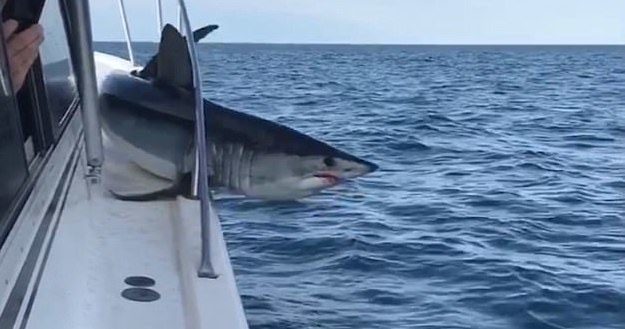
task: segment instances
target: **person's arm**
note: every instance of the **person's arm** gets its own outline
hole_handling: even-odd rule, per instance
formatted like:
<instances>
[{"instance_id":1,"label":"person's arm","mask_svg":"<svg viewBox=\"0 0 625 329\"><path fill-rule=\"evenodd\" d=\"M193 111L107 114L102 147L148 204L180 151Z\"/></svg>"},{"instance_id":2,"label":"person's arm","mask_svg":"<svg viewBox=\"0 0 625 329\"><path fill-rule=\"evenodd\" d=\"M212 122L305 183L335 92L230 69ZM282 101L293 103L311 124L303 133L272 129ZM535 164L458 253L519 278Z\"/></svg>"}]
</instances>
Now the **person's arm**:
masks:
<instances>
[{"instance_id":1,"label":"person's arm","mask_svg":"<svg viewBox=\"0 0 625 329\"><path fill-rule=\"evenodd\" d=\"M22 86L28 72L38 55L38 48L44 40L43 29L41 25L35 24L24 30L16 33L18 26L18 22L14 20L8 20L2 24L3 33L5 40L7 52L9 68L14 91L18 91Z\"/></svg>"}]
</instances>

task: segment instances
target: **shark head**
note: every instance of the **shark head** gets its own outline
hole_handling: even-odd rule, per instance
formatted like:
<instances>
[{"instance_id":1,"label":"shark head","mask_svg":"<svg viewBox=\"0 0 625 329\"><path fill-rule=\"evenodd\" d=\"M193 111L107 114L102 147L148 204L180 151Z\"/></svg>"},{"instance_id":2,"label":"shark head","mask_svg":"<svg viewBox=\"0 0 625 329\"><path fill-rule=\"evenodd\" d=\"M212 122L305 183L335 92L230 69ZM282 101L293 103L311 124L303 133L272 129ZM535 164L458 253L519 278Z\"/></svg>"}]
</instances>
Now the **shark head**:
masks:
<instances>
[{"instance_id":1,"label":"shark head","mask_svg":"<svg viewBox=\"0 0 625 329\"><path fill-rule=\"evenodd\" d=\"M249 178L249 185L243 186L244 194L250 196L264 199L283 200L298 199L315 194L322 190L333 187L348 180L362 176L377 170L377 165L367 161L337 150L329 146L327 146L305 154L298 154L282 152L259 153L253 160ZM302 145L307 145L305 140L301 140Z\"/></svg>"},{"instance_id":2,"label":"shark head","mask_svg":"<svg viewBox=\"0 0 625 329\"><path fill-rule=\"evenodd\" d=\"M235 111L205 100L204 105L208 119L208 134L207 139L212 146L211 160L213 173L212 182L217 185L228 186L248 196L266 199L297 199L308 196L341 183L347 180L359 177L377 170L377 165L341 150L308 135L276 122L257 117L243 112Z\"/></svg>"}]
</instances>

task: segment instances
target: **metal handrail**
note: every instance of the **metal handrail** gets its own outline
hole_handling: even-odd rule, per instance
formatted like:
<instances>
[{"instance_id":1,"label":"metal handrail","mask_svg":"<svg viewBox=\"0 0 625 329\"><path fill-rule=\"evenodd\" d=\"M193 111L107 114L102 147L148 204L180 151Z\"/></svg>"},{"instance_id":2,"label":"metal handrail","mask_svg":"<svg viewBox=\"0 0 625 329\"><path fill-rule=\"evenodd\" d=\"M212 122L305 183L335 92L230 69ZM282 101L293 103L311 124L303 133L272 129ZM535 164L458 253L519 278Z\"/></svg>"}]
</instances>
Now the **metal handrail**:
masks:
<instances>
[{"instance_id":1,"label":"metal handrail","mask_svg":"<svg viewBox=\"0 0 625 329\"><path fill-rule=\"evenodd\" d=\"M163 28L162 6L162 4L161 0L156 0L157 14L157 35L161 35L160 34Z\"/></svg>"},{"instance_id":2,"label":"metal handrail","mask_svg":"<svg viewBox=\"0 0 625 329\"><path fill-rule=\"evenodd\" d=\"M87 164L89 168L88 176L92 182L98 182L101 168L104 159L99 112L99 106L95 66L93 54L90 16L88 0L78 0L74 1L66 1L65 4L71 24L69 26L69 31L71 35L71 45L74 69L77 75L77 81L78 89L81 101L81 108L84 131L85 147L87 158Z\"/></svg>"},{"instance_id":3,"label":"metal handrail","mask_svg":"<svg viewBox=\"0 0 625 329\"><path fill-rule=\"evenodd\" d=\"M181 20L186 36L187 45L192 66L195 105L196 135L196 165L193 172L194 194L199 198L200 202L202 253L198 276L208 278L217 278L218 276L213 267L210 249L211 217L211 201L208 180L208 174L209 166L206 136L206 125L202 94L202 85L200 76L198 59L192 32L184 0L178 0Z\"/></svg>"},{"instance_id":4,"label":"metal handrail","mask_svg":"<svg viewBox=\"0 0 625 329\"><path fill-rule=\"evenodd\" d=\"M182 30L183 22L183 16L182 11L180 6L178 6L177 13L177 26L179 30Z\"/></svg>"},{"instance_id":5,"label":"metal handrail","mask_svg":"<svg viewBox=\"0 0 625 329\"><path fill-rule=\"evenodd\" d=\"M211 241L212 222L211 218L212 210L212 202L208 182L209 162L207 149L206 132L206 120L203 106L202 87L196 50L193 35L184 0L178 0L178 19L179 28L184 31L191 63L193 69L192 71L194 92L196 144L195 165L192 180L192 195L200 200L201 232L201 259L198 271L198 276L206 278L217 278L218 276L212 264L211 249L210 241ZM131 62L134 64L134 59L130 37L123 0L118 0L121 15L126 36L126 41ZM160 0L156 0L158 20L159 28L162 23L162 8Z\"/></svg>"},{"instance_id":6,"label":"metal handrail","mask_svg":"<svg viewBox=\"0 0 625 329\"><path fill-rule=\"evenodd\" d=\"M134 54L133 52L132 43L129 30L125 8L123 0L118 0L118 2L120 13L122 19L122 23L125 35L127 48L130 62L134 67L135 63Z\"/></svg>"}]
</instances>

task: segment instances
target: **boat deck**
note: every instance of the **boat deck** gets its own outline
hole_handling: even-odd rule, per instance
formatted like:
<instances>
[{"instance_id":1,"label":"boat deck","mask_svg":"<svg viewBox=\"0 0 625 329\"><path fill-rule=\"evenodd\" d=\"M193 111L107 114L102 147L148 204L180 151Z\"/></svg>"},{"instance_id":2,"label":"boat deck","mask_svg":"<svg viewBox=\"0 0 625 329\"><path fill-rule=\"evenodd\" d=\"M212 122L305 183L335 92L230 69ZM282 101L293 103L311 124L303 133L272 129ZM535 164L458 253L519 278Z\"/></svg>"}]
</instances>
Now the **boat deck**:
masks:
<instances>
[{"instance_id":1,"label":"boat deck","mask_svg":"<svg viewBox=\"0 0 625 329\"><path fill-rule=\"evenodd\" d=\"M67 197L57 223L52 223L49 233L52 238L48 255L42 252L43 270L31 289L36 296L28 309L21 328L151 328L248 328L218 221L214 221L212 236L212 248L215 267L220 276L216 279L199 279L196 273L200 257L199 202L180 198L174 201L128 202L116 200L100 185L88 186L84 178L85 170L79 163L68 186ZM149 302L128 300L122 296L122 291L133 287L124 282L129 276L144 276L154 279L155 285L147 288L152 292L140 291L139 298L158 296L157 300Z\"/></svg>"}]
</instances>

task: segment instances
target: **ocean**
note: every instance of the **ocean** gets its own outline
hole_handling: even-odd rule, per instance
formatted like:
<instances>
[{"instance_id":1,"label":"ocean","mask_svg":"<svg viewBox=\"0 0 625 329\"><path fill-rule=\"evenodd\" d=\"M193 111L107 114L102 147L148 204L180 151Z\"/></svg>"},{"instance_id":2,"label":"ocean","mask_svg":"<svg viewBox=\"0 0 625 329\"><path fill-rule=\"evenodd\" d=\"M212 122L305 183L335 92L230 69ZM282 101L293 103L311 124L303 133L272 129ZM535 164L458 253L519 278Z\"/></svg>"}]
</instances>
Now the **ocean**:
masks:
<instances>
[{"instance_id":1,"label":"ocean","mask_svg":"<svg viewBox=\"0 0 625 329\"><path fill-rule=\"evenodd\" d=\"M217 204L250 328L625 328L625 47L545 46L396 46L200 44L199 53L205 97L229 107L283 123L380 165L380 171L299 202L268 202L240 199L223 199ZM156 44L138 43L135 48L137 58L144 63L155 51ZM125 56L123 43L97 43L98 50Z\"/></svg>"}]
</instances>

